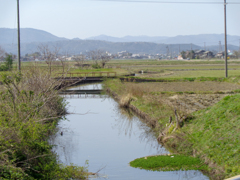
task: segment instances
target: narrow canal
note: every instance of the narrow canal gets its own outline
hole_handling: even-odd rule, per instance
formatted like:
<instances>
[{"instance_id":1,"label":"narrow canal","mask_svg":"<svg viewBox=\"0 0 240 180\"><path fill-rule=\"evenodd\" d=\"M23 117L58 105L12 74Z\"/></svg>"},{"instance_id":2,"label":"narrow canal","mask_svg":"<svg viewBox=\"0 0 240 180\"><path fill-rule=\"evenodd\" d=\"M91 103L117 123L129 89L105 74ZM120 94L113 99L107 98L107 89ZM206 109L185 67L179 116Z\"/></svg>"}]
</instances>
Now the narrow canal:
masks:
<instances>
[{"instance_id":1,"label":"narrow canal","mask_svg":"<svg viewBox=\"0 0 240 180\"><path fill-rule=\"evenodd\" d=\"M184 180L188 179L195 180L207 180L208 178L198 171L185 171L163 172L156 172L137 169L129 166L129 162L137 158L151 155L164 154L168 153L168 151L158 143L154 134L149 127L145 125L142 121L131 113L123 109L119 108L118 104L110 97L107 96L101 97L97 95L87 97L87 96L72 95L65 99L68 103L68 112L75 113L66 116L66 120L59 123L59 131L56 135L53 142L56 146L54 150L59 156L60 161L65 164L72 164L83 166L88 159L89 164L89 172L99 172L99 176L93 176L88 179L134 180L157 180L161 179L168 180ZM71 89L80 89L101 88L101 84L95 84L95 85L79 86ZM64 132L61 137L60 132Z\"/></svg>"}]
</instances>

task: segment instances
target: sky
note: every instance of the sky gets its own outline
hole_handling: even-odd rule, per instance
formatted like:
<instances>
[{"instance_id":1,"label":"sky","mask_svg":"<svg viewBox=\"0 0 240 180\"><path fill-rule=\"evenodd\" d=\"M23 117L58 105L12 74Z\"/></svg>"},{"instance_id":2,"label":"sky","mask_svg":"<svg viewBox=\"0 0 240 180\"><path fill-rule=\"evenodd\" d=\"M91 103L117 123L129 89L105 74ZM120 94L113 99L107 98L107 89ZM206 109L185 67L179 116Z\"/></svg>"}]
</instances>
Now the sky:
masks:
<instances>
[{"instance_id":1,"label":"sky","mask_svg":"<svg viewBox=\"0 0 240 180\"><path fill-rule=\"evenodd\" d=\"M109 36L120 37L129 35L134 36L139 36L143 35L150 36L168 36L206 34L220 34L224 33L224 8L223 4L192 4L174 3L170 4L164 3L136 2L121 2L114 0L105 1L95 0L20 0L20 24L21 28L33 28L43 30L51 33L59 37L84 39L90 37L104 34ZM17 28L17 0L0 0L0 28ZM227 33L231 35L240 35L240 4L227 4ZM224 0L151 0L154 1L183 2L224 2ZM240 0L227 0L227 2L236 2L240 3Z\"/></svg>"}]
</instances>

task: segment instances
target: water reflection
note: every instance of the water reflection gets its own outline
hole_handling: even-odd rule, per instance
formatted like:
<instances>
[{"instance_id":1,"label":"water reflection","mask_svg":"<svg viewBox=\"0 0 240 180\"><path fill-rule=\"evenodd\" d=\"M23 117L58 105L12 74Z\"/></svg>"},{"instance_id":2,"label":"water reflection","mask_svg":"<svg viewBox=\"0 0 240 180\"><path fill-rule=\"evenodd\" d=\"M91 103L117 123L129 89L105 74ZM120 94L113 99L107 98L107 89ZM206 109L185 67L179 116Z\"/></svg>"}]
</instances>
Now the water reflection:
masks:
<instances>
[{"instance_id":1,"label":"water reflection","mask_svg":"<svg viewBox=\"0 0 240 180\"><path fill-rule=\"evenodd\" d=\"M84 84L76 86L71 87L68 89L75 90L91 90L102 89L102 84L100 83L91 83L87 84Z\"/></svg>"},{"instance_id":2,"label":"water reflection","mask_svg":"<svg viewBox=\"0 0 240 180\"><path fill-rule=\"evenodd\" d=\"M167 152L157 141L152 130L147 126L129 110L119 108L117 103L110 97L103 99L98 98L74 99L67 99L70 105L68 109L69 112L74 112L83 114L90 111L91 113L81 116L77 114L72 114L65 116L69 121L61 121L59 125L60 128L54 139L53 144L57 144L54 150L59 156L59 160L65 164L69 164L71 163L82 166L84 165L86 160L89 160L89 172L95 172L101 170L98 177L90 177L93 179L109 179L120 180L124 179L129 180L147 180L145 179L156 180L160 179L169 180L183 180L187 179L202 180L207 180L208 178L197 171L156 172L148 171L130 167L128 163L137 158L152 155L162 154ZM64 134L61 136L60 132Z\"/></svg>"},{"instance_id":3,"label":"water reflection","mask_svg":"<svg viewBox=\"0 0 240 180\"><path fill-rule=\"evenodd\" d=\"M140 142L145 142L147 146L149 146L160 151L157 152L160 154L165 154L169 152L159 143L156 140L156 136L154 132L150 127L145 124L141 118L138 118L132 110L128 108L124 108L117 105L116 109L117 119L115 119L116 123L116 128L118 128L119 133L124 133L131 138L131 135L134 134L133 127L133 123L137 126L138 130L142 131L140 132L138 137L139 137Z\"/></svg>"}]
</instances>

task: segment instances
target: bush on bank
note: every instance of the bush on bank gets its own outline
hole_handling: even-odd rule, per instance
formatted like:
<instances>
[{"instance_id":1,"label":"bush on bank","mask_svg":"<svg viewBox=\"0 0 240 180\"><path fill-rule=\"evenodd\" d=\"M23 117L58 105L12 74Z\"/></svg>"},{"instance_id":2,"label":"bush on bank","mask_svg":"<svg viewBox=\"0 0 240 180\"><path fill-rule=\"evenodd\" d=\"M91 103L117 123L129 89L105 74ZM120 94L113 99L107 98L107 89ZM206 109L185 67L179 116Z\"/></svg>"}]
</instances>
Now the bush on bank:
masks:
<instances>
[{"instance_id":1,"label":"bush on bank","mask_svg":"<svg viewBox=\"0 0 240 180\"><path fill-rule=\"evenodd\" d=\"M0 179L22 179L26 180L41 179L67 179L71 178L80 179L84 179L87 175L87 171L86 167L66 166L59 164L57 159L57 155L52 152L52 146L47 142L50 135L56 132L56 126L61 116L65 114L65 103L64 99L58 96L57 92L52 89L60 82L53 81L47 73L36 68L32 68L22 74L18 73L2 74L0 81L2 81L0 96Z\"/></svg>"}]
</instances>

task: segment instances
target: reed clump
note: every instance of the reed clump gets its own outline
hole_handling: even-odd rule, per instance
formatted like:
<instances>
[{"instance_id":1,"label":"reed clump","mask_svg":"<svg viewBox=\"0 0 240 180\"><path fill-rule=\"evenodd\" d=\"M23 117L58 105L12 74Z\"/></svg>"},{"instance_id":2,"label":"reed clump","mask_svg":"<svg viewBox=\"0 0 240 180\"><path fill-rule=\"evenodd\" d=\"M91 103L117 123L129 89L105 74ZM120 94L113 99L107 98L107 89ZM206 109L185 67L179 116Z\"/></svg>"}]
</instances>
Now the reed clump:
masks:
<instances>
[{"instance_id":1,"label":"reed clump","mask_svg":"<svg viewBox=\"0 0 240 180\"><path fill-rule=\"evenodd\" d=\"M131 94L127 94L122 96L121 97L119 103L120 107L128 107L130 103L133 99L132 95Z\"/></svg>"},{"instance_id":2,"label":"reed clump","mask_svg":"<svg viewBox=\"0 0 240 180\"><path fill-rule=\"evenodd\" d=\"M54 80L48 72L36 67L32 67L31 69L23 71L22 73L16 72L12 72L7 74L3 73L0 80L2 82L0 96L0 179L22 179L26 180L39 179L65 179L74 178L83 179L87 176L86 167L66 166L59 164L57 159L57 155L52 152L52 146L48 142L49 136L56 132L56 126L61 116L65 114L66 112L64 99L60 97L54 88L62 82Z\"/></svg>"}]
</instances>

